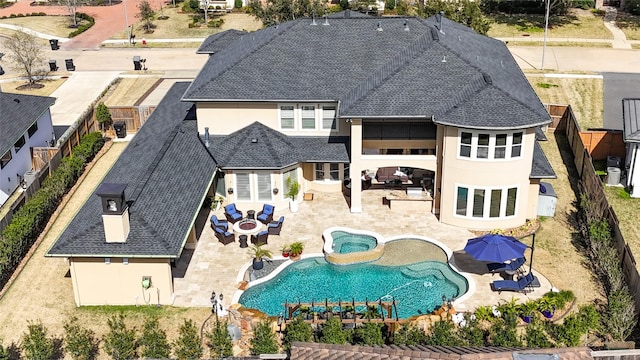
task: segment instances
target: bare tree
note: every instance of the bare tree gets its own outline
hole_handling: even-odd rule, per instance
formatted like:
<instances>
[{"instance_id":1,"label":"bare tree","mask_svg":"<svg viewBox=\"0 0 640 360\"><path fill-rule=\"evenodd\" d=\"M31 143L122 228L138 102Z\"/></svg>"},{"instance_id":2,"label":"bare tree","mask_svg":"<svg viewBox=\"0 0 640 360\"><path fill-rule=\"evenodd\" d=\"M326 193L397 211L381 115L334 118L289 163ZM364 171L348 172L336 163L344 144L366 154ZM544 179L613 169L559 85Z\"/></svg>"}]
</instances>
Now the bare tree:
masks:
<instances>
[{"instance_id":1,"label":"bare tree","mask_svg":"<svg viewBox=\"0 0 640 360\"><path fill-rule=\"evenodd\" d=\"M48 72L40 66L46 62L44 50L38 43L35 36L22 30L18 30L4 40L5 47L9 50L8 59L12 63L11 67L15 70L24 74L27 78L30 86L35 84L39 78Z\"/></svg>"},{"instance_id":2,"label":"bare tree","mask_svg":"<svg viewBox=\"0 0 640 360\"><path fill-rule=\"evenodd\" d=\"M71 18L73 27L76 28L78 27L76 15L77 9L77 0L65 0L67 8L69 15Z\"/></svg>"}]
</instances>

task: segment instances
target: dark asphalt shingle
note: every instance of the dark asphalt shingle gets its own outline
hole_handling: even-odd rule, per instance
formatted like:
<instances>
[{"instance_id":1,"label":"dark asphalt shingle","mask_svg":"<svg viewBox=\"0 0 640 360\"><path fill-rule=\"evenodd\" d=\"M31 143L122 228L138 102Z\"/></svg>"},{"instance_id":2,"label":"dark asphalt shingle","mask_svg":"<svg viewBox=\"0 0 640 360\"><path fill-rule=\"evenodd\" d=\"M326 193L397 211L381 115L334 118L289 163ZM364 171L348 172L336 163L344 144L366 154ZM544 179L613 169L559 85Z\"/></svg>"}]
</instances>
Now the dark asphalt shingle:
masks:
<instances>
[{"instance_id":1,"label":"dark asphalt shingle","mask_svg":"<svg viewBox=\"0 0 640 360\"><path fill-rule=\"evenodd\" d=\"M209 36L205 40L197 50L196 53L201 54L213 54L218 52L226 48L230 44L237 40L241 36L247 34L247 32L233 29L231 29L215 34Z\"/></svg>"},{"instance_id":2,"label":"dark asphalt shingle","mask_svg":"<svg viewBox=\"0 0 640 360\"><path fill-rule=\"evenodd\" d=\"M539 141L535 141L534 148L532 166L530 178L542 179L557 178L556 174L538 142Z\"/></svg>"},{"instance_id":3,"label":"dark asphalt shingle","mask_svg":"<svg viewBox=\"0 0 640 360\"><path fill-rule=\"evenodd\" d=\"M104 183L128 184L125 191L126 201L133 201L129 208L130 218L130 233L125 243L106 243L102 221L102 209L99 197L95 193L90 197L63 233L49 250L46 256L82 256L105 257L112 256L135 257L179 257L186 237L214 175L216 164L199 139L193 105L179 100L182 93L187 89L188 83L181 82L174 85L124 151L103 180Z\"/></svg>"},{"instance_id":4,"label":"dark asphalt shingle","mask_svg":"<svg viewBox=\"0 0 640 360\"><path fill-rule=\"evenodd\" d=\"M635 143L640 142L640 99L626 98L622 100L623 118L623 138L625 142L631 142Z\"/></svg>"},{"instance_id":5,"label":"dark asphalt shingle","mask_svg":"<svg viewBox=\"0 0 640 360\"><path fill-rule=\"evenodd\" d=\"M12 147L18 138L27 132L28 128L40 118L55 102L55 98L39 96L5 93L0 91L0 156Z\"/></svg>"}]
</instances>

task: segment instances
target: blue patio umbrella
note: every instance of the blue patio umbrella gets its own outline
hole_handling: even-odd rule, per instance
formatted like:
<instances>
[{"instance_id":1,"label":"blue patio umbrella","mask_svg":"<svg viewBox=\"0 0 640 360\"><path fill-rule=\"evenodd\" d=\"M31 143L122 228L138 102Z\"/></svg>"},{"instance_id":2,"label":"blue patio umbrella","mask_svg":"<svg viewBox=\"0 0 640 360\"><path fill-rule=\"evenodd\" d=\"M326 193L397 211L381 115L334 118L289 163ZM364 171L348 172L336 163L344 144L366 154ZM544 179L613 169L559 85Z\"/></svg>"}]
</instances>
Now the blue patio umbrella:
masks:
<instances>
[{"instance_id":1,"label":"blue patio umbrella","mask_svg":"<svg viewBox=\"0 0 640 360\"><path fill-rule=\"evenodd\" d=\"M487 234L482 236L468 240L464 250L467 253L477 260L482 261L503 263L503 262L514 259L523 257L527 246L513 237L496 234Z\"/></svg>"}]
</instances>

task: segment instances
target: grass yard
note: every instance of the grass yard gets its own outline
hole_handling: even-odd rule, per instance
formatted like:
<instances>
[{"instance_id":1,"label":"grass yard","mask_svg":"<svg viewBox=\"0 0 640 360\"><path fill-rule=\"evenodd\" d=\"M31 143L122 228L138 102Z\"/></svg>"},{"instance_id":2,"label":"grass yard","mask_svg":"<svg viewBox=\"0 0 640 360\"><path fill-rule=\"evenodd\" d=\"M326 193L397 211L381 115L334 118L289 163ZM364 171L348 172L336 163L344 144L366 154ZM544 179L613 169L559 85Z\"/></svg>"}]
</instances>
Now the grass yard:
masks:
<instances>
[{"instance_id":1,"label":"grass yard","mask_svg":"<svg viewBox=\"0 0 640 360\"><path fill-rule=\"evenodd\" d=\"M250 31L254 31L262 28L262 23L249 14L237 12L213 16L209 19L220 18L224 19L223 25L219 28L189 28L193 14L189 13L184 13L178 8L167 6L161 11L156 11L157 16L163 14L169 18L165 20L154 20L153 23L157 26L152 33L146 35L143 23L139 21L133 24L134 33L138 42L143 38L150 39L202 38L229 29L234 29ZM123 31L114 35L111 39L125 39L127 34Z\"/></svg>"},{"instance_id":2,"label":"grass yard","mask_svg":"<svg viewBox=\"0 0 640 360\"><path fill-rule=\"evenodd\" d=\"M37 82L41 84L45 86L44 87L37 89L19 90L18 87L27 83L26 81L22 80L18 81L6 82L1 84L2 91L6 93L12 93L28 95L46 96L50 96L54 91L66 81L66 79L47 79Z\"/></svg>"},{"instance_id":3,"label":"grass yard","mask_svg":"<svg viewBox=\"0 0 640 360\"><path fill-rule=\"evenodd\" d=\"M625 34L628 40L640 40L640 17L618 12L616 20L616 24Z\"/></svg>"},{"instance_id":4,"label":"grass yard","mask_svg":"<svg viewBox=\"0 0 640 360\"><path fill-rule=\"evenodd\" d=\"M604 48L612 48L612 44L607 42L585 42L563 41L549 41L546 46L561 47L581 47ZM521 42L519 39L506 41L509 46L541 46L543 42L539 41L528 41L523 39Z\"/></svg>"},{"instance_id":5,"label":"grass yard","mask_svg":"<svg viewBox=\"0 0 640 360\"><path fill-rule=\"evenodd\" d=\"M143 76L145 77L129 78L121 78L116 86L112 87L114 90L108 94L104 103L108 106L133 106L149 90L159 81L160 77L158 76Z\"/></svg>"},{"instance_id":6,"label":"grass yard","mask_svg":"<svg viewBox=\"0 0 640 360\"><path fill-rule=\"evenodd\" d=\"M603 79L546 78L539 75L527 73L527 78L534 90L540 98L543 103L552 104L570 104L581 128L585 130L589 128L601 128L603 124L604 103L603 102L604 94Z\"/></svg>"},{"instance_id":7,"label":"grass yard","mask_svg":"<svg viewBox=\"0 0 640 360\"><path fill-rule=\"evenodd\" d=\"M622 187L617 187L605 186L605 192L609 203L614 210L619 221L619 225L622 235L631 248L632 252L637 259L640 252L640 227L638 227L636 222L640 211L640 199L630 198L628 193Z\"/></svg>"},{"instance_id":8,"label":"grass yard","mask_svg":"<svg viewBox=\"0 0 640 360\"><path fill-rule=\"evenodd\" d=\"M602 17L596 16L588 11L576 9L572 9L571 14L564 16L550 16L549 20L548 37L553 38L578 38L601 39L612 39L613 35L604 27ZM492 21L491 27L488 33L489 37L521 37L525 40L524 34L535 37L543 37L544 33L544 15L494 15L489 17Z\"/></svg>"},{"instance_id":9,"label":"grass yard","mask_svg":"<svg viewBox=\"0 0 640 360\"><path fill-rule=\"evenodd\" d=\"M27 16L28 17L10 18L0 20L0 24L8 24L20 26L36 31L61 37L68 37L69 33L75 29L69 29L70 19L66 16L39 16L35 17ZM1 29L5 31L9 29Z\"/></svg>"}]
</instances>

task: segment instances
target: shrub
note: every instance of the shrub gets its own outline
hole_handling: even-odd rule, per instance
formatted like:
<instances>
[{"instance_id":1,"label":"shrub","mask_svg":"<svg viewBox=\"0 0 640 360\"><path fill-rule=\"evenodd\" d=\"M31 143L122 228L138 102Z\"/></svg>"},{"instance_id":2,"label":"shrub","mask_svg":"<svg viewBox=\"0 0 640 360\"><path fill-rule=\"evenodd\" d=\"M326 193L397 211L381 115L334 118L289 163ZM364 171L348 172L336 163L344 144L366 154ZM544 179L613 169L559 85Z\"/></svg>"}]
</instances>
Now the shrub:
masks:
<instances>
[{"instance_id":1,"label":"shrub","mask_svg":"<svg viewBox=\"0 0 640 360\"><path fill-rule=\"evenodd\" d=\"M87 23L78 26L76 30L70 32L68 37L71 38L80 34L84 32L90 28L95 24L95 19L89 15L88 15L84 13L77 13L76 16L78 19L87 21Z\"/></svg>"},{"instance_id":2,"label":"shrub","mask_svg":"<svg viewBox=\"0 0 640 360\"><path fill-rule=\"evenodd\" d=\"M320 342L330 344L347 344L347 337L346 333L343 329L341 320L336 316L331 316L324 325L321 329Z\"/></svg>"},{"instance_id":3,"label":"shrub","mask_svg":"<svg viewBox=\"0 0 640 360\"><path fill-rule=\"evenodd\" d=\"M216 321L215 325L211 331L206 333L207 340L207 344L210 350L211 356L215 358L223 358L228 357L233 355L232 344L232 340L230 335L227 329L227 322Z\"/></svg>"},{"instance_id":4,"label":"shrub","mask_svg":"<svg viewBox=\"0 0 640 360\"><path fill-rule=\"evenodd\" d=\"M147 318L143 326L143 332L141 338L139 339L139 343L142 348L141 355L144 358L168 358L170 355L170 346L168 342L166 332L159 327L158 317L152 316Z\"/></svg>"},{"instance_id":5,"label":"shrub","mask_svg":"<svg viewBox=\"0 0 640 360\"><path fill-rule=\"evenodd\" d=\"M277 353L279 349L275 333L272 331L271 324L269 320L265 319L257 324L254 330L254 335L250 342L250 351L252 355L267 354L272 354Z\"/></svg>"},{"instance_id":6,"label":"shrub","mask_svg":"<svg viewBox=\"0 0 640 360\"><path fill-rule=\"evenodd\" d=\"M54 344L52 339L47 337L47 328L39 321L37 322L29 322L28 327L28 332L23 334L21 347L27 359L52 359L54 356Z\"/></svg>"},{"instance_id":7,"label":"shrub","mask_svg":"<svg viewBox=\"0 0 640 360\"><path fill-rule=\"evenodd\" d=\"M362 325L357 327L354 332L353 336L353 340L355 344L360 345L372 346L384 344L384 340L382 336L382 329L380 324L378 323L367 322Z\"/></svg>"},{"instance_id":8,"label":"shrub","mask_svg":"<svg viewBox=\"0 0 640 360\"><path fill-rule=\"evenodd\" d=\"M630 335L637 322L637 318L634 306L633 298L626 287L625 288L611 292L607 298L608 302L606 312L605 310L604 324L605 328L615 341L625 341Z\"/></svg>"},{"instance_id":9,"label":"shrub","mask_svg":"<svg viewBox=\"0 0 640 360\"><path fill-rule=\"evenodd\" d=\"M203 352L200 336L198 334L198 329L195 324L191 319L185 319L179 330L179 336L172 345L174 350L174 355L178 360L197 359L201 359Z\"/></svg>"},{"instance_id":10,"label":"shrub","mask_svg":"<svg viewBox=\"0 0 640 360\"><path fill-rule=\"evenodd\" d=\"M545 329L544 323L537 317L533 317L531 322L527 325L524 337L527 347L532 348L548 348L552 347L549 337Z\"/></svg>"},{"instance_id":11,"label":"shrub","mask_svg":"<svg viewBox=\"0 0 640 360\"><path fill-rule=\"evenodd\" d=\"M490 330L489 339L489 346L506 347L522 347L523 345L517 333L516 328L516 319L514 316L513 318L501 319L494 323Z\"/></svg>"},{"instance_id":12,"label":"shrub","mask_svg":"<svg viewBox=\"0 0 640 360\"><path fill-rule=\"evenodd\" d=\"M625 10L633 15L640 15L640 0L629 0L625 2Z\"/></svg>"},{"instance_id":13,"label":"shrub","mask_svg":"<svg viewBox=\"0 0 640 360\"><path fill-rule=\"evenodd\" d=\"M126 360L136 358L137 354L136 333L136 328L128 329L124 321L125 317L121 313L118 316L114 315L109 319L107 321L109 332L103 336L104 348L105 352L115 360Z\"/></svg>"},{"instance_id":14,"label":"shrub","mask_svg":"<svg viewBox=\"0 0 640 360\"><path fill-rule=\"evenodd\" d=\"M304 322L303 317L299 315L294 318L294 320L288 323L285 330L285 334L283 340L283 346L286 351L290 350L292 343L298 341L305 342L309 342L313 341L313 331L310 324Z\"/></svg>"},{"instance_id":15,"label":"shrub","mask_svg":"<svg viewBox=\"0 0 640 360\"><path fill-rule=\"evenodd\" d=\"M97 107L96 110L96 114L95 112L96 119L100 125L102 130L107 129L112 122L112 117L107 106L103 103L105 102L100 102Z\"/></svg>"},{"instance_id":16,"label":"shrub","mask_svg":"<svg viewBox=\"0 0 640 360\"><path fill-rule=\"evenodd\" d=\"M427 333L426 342L424 342L428 345L451 346L457 346L458 342L455 336L455 325L452 321L448 320L437 321L432 324L429 335Z\"/></svg>"},{"instance_id":17,"label":"shrub","mask_svg":"<svg viewBox=\"0 0 640 360\"><path fill-rule=\"evenodd\" d=\"M213 28L217 28L221 27L224 22L224 19L220 18L219 19L211 20L208 22L207 26Z\"/></svg>"},{"instance_id":18,"label":"shrub","mask_svg":"<svg viewBox=\"0 0 640 360\"><path fill-rule=\"evenodd\" d=\"M485 335L485 331L481 327L479 320L475 318L473 318L467 314L465 314L465 325L459 328L456 334L460 341L460 345L465 346L476 346L481 347L486 345Z\"/></svg>"},{"instance_id":19,"label":"shrub","mask_svg":"<svg viewBox=\"0 0 640 360\"><path fill-rule=\"evenodd\" d=\"M73 360L86 360L93 359L97 351L97 342L93 331L82 327L78 323L78 319L74 316L72 319L64 324L64 349L66 353L70 355Z\"/></svg>"},{"instance_id":20,"label":"shrub","mask_svg":"<svg viewBox=\"0 0 640 360\"><path fill-rule=\"evenodd\" d=\"M393 342L394 345L417 345L425 343L426 339L426 335L421 329L409 322L405 322L400 328L394 335Z\"/></svg>"},{"instance_id":21,"label":"shrub","mask_svg":"<svg viewBox=\"0 0 640 360\"><path fill-rule=\"evenodd\" d=\"M238 9L242 8L243 7L243 3L242 0L235 0L234 3L234 7Z\"/></svg>"},{"instance_id":22,"label":"shrub","mask_svg":"<svg viewBox=\"0 0 640 360\"><path fill-rule=\"evenodd\" d=\"M571 7L576 8L578 8L586 10L591 9L595 7L595 1L593 0L572 0L572 2Z\"/></svg>"}]
</instances>

